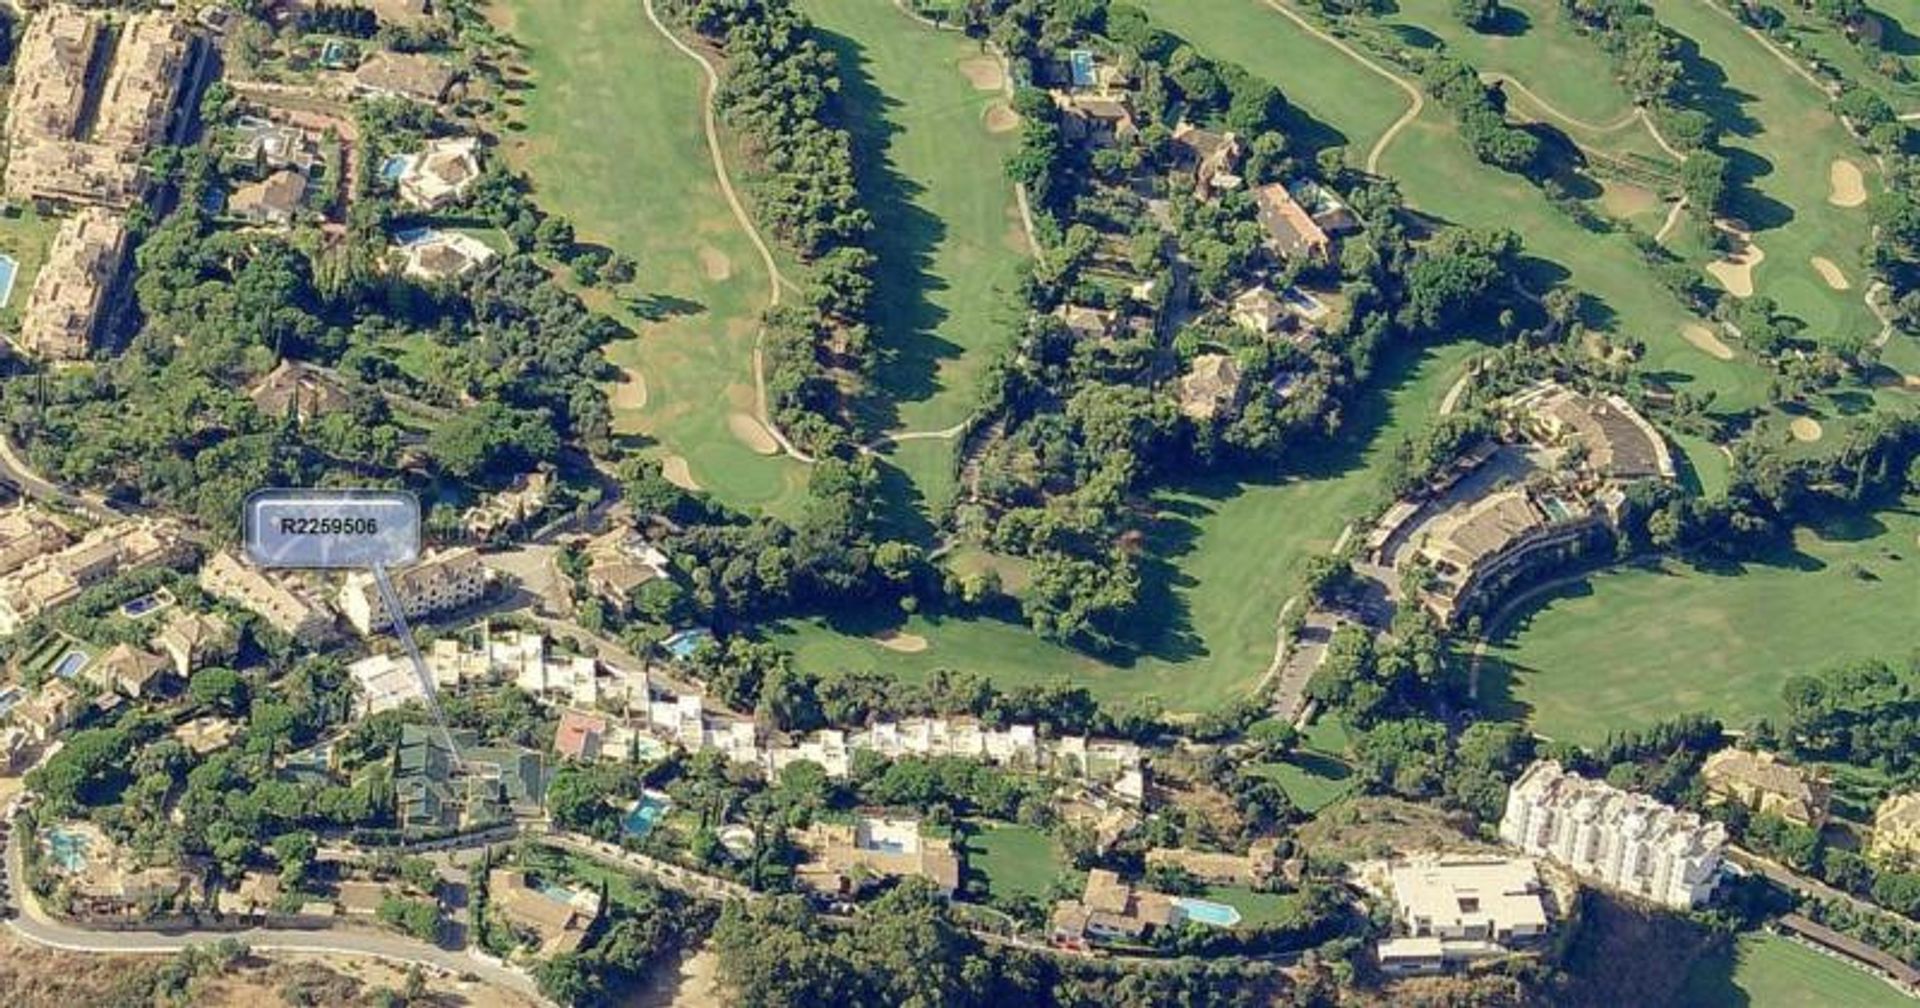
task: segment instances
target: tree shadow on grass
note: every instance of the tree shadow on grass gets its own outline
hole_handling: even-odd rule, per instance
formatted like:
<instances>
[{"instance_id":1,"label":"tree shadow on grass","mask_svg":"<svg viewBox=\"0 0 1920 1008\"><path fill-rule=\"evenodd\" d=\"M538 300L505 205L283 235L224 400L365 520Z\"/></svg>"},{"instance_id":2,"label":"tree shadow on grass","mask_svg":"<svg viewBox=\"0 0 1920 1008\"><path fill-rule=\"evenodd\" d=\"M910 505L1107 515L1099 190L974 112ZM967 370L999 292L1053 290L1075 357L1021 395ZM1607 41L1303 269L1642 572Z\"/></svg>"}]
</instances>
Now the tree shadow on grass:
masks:
<instances>
[{"instance_id":1,"label":"tree shadow on grass","mask_svg":"<svg viewBox=\"0 0 1920 1008\"><path fill-rule=\"evenodd\" d=\"M1693 39L1674 33L1678 41L1672 52L1682 68L1684 105L1704 111L1721 132L1742 137L1751 137L1762 129L1762 124L1747 111L1745 106L1756 100L1755 96L1732 87L1724 70L1718 63L1705 56Z\"/></svg>"},{"instance_id":2,"label":"tree shadow on grass","mask_svg":"<svg viewBox=\"0 0 1920 1008\"><path fill-rule=\"evenodd\" d=\"M866 49L853 38L822 29L815 34L837 58L841 88L834 100L837 121L850 131L861 204L872 214L874 226L868 245L878 259L871 312L879 355L872 393L864 396L859 408L864 427L877 433L898 426L898 403L927 400L941 391L936 376L940 363L960 356L962 347L937 333L948 314L928 297L948 284L932 272L933 253L948 233L945 221L914 203L925 187L905 176L897 167L892 145L903 129L897 120L902 103L882 91L873 76Z\"/></svg>"}]
</instances>

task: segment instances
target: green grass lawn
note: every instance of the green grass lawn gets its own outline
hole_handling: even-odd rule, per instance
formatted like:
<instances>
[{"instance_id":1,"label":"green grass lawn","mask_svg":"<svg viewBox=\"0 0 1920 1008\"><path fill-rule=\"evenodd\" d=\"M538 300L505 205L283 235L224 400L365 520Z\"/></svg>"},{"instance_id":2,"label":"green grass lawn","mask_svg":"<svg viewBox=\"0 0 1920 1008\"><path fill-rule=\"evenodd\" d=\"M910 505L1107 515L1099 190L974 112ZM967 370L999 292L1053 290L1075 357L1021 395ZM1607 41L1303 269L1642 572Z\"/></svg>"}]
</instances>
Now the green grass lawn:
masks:
<instances>
[{"instance_id":1,"label":"green grass lawn","mask_svg":"<svg viewBox=\"0 0 1920 1008\"><path fill-rule=\"evenodd\" d=\"M984 877L991 895L1000 897L1025 895L1045 899L1055 879L1067 868L1059 845L1043 831L1028 826L983 821L966 840L966 861L969 872Z\"/></svg>"},{"instance_id":2,"label":"green grass lawn","mask_svg":"<svg viewBox=\"0 0 1920 1008\"><path fill-rule=\"evenodd\" d=\"M1831 1005L1852 1008L1891 1008L1911 1006L1914 1002L1883 980L1851 964L1780 936L1769 934L1749 934L1741 937L1732 955L1705 960L1696 965L1683 993L1683 1003L1701 1008L1812 1008Z\"/></svg>"},{"instance_id":3,"label":"green grass lawn","mask_svg":"<svg viewBox=\"0 0 1920 1008\"><path fill-rule=\"evenodd\" d=\"M976 380L1007 333L1001 318L1027 247L1004 165L1017 133L989 133L985 119L990 106L1005 101L1001 89L978 89L960 72L963 61L984 59L980 44L957 32L938 32L914 21L890 4L861 0L803 0L802 6L840 60L842 95L854 134L863 200L875 216L874 249L879 258L874 325L883 357L875 380L884 394L882 426L912 430L943 429L967 417ZM933 502L951 495L951 442L915 442L900 453L900 463Z\"/></svg>"},{"instance_id":4,"label":"green grass lawn","mask_svg":"<svg viewBox=\"0 0 1920 1008\"><path fill-rule=\"evenodd\" d=\"M15 259L16 266L14 282L4 305L0 305L0 325L9 330L17 329L20 311L30 297L33 284L45 260L50 243L59 223L55 218L42 216L30 206L11 209L0 216L0 253Z\"/></svg>"},{"instance_id":5,"label":"green grass lawn","mask_svg":"<svg viewBox=\"0 0 1920 1008\"><path fill-rule=\"evenodd\" d=\"M1657 14L1662 23L1689 39L1697 49L1683 48L1682 56L1707 108L1724 131L1722 144L1733 159L1731 214L1747 223L1766 258L1752 273L1755 291L1778 300L1784 311L1805 321L1809 337L1870 336L1880 328L1861 300L1868 279L1861 252L1868 230L1865 207L1842 208L1830 204L1829 170L1833 159L1845 157L1864 172L1870 192L1879 184L1874 161L1858 148L1830 110L1827 94L1785 66L1718 5L1692 0L1659 4ZM1850 291L1833 291L1817 274L1810 260L1817 256L1835 262L1851 283Z\"/></svg>"},{"instance_id":6,"label":"green grass lawn","mask_svg":"<svg viewBox=\"0 0 1920 1008\"><path fill-rule=\"evenodd\" d=\"M1634 108L1631 97L1616 80L1611 63L1598 46L1579 35L1569 17L1552 0L1503 0L1494 30L1485 32L1471 30L1454 14L1449 0L1398 0L1397 9L1382 19L1400 43L1410 48L1433 49L1438 41L1454 56L1482 71L1506 74L1522 81L1526 88L1567 116L1595 124L1607 124L1630 114Z\"/></svg>"},{"instance_id":7,"label":"green grass lawn","mask_svg":"<svg viewBox=\"0 0 1920 1008\"><path fill-rule=\"evenodd\" d=\"M1343 761L1320 753L1304 752L1290 755L1279 762L1258 764L1250 768L1254 774L1272 779L1279 784L1295 807L1311 815L1346 794L1353 788L1351 768Z\"/></svg>"},{"instance_id":8,"label":"green grass lawn","mask_svg":"<svg viewBox=\"0 0 1920 1008\"><path fill-rule=\"evenodd\" d=\"M1293 915L1297 898L1291 894L1260 892L1241 886L1207 886L1203 895L1206 899L1231 906L1240 911L1243 925L1260 925L1272 923Z\"/></svg>"},{"instance_id":9,"label":"green grass lawn","mask_svg":"<svg viewBox=\"0 0 1920 1008\"><path fill-rule=\"evenodd\" d=\"M1591 234L1550 205L1532 182L1478 162L1460 137L1449 113L1430 100L1419 117L1394 140L1381 161L1381 172L1397 180L1411 207L1442 221L1458 225L1511 228L1524 237L1533 287L1562 280L1595 298L1587 315L1595 326L1644 339L1649 349L1642 368L1694 393L1716 392L1719 406L1735 410L1758 404L1765 394L1765 375L1748 361L1719 361L1685 343L1680 334L1693 317L1657 284L1626 236ZM1380 134L1382 114L1389 122L1406 108L1407 98L1379 76L1334 49L1302 33L1259 0L1143 0L1155 21L1210 55L1239 62L1251 72L1276 84L1306 115L1348 137L1360 153Z\"/></svg>"},{"instance_id":10,"label":"green grass lawn","mask_svg":"<svg viewBox=\"0 0 1920 1008\"><path fill-rule=\"evenodd\" d=\"M1853 42L1839 27L1794 3L1777 7L1784 18L1794 44L1835 67L1849 83L1868 87L1884 96L1900 114L1920 110L1920 8L1902 0L1875 0L1865 5L1884 24L1884 41L1878 48ZM1882 64L1899 67L1904 79L1897 80L1881 69Z\"/></svg>"},{"instance_id":11,"label":"green grass lawn","mask_svg":"<svg viewBox=\"0 0 1920 1008\"><path fill-rule=\"evenodd\" d=\"M1600 742L1611 730L1640 728L1685 712L1708 712L1736 728L1757 717L1778 717L1785 708L1779 692L1786 678L1852 660L1903 655L1913 648L1913 617L1920 590L1920 510L1909 507L1861 516L1843 525L1799 532L1794 548L1757 561L1713 570L1671 562L1599 573L1526 607L1512 624L1500 628L1481 678L1482 701L1497 714L1524 718L1548 737L1584 743Z\"/></svg>"},{"instance_id":12,"label":"green grass lawn","mask_svg":"<svg viewBox=\"0 0 1920 1008\"><path fill-rule=\"evenodd\" d=\"M755 409L751 353L769 289L764 267L723 200L702 130L701 71L652 27L639 4L630 0L578 0L564 4L506 0L490 10L521 46L529 74L509 74L504 151L513 167L529 172L538 204L571 219L582 242L603 244L636 259L644 295L623 303L600 291L588 299L591 307L611 313L637 335L608 348L613 363L644 378L644 397L635 383L612 388L617 431L687 460L693 479L729 504L789 515L803 495L807 470L786 460L758 455L731 432L729 418Z\"/></svg>"},{"instance_id":13,"label":"green grass lawn","mask_svg":"<svg viewBox=\"0 0 1920 1008\"><path fill-rule=\"evenodd\" d=\"M1382 500L1381 471L1399 440L1431 420L1448 388L1482 344L1467 341L1390 354L1380 364L1382 379L1348 410L1349 437L1297 464L1297 475L1285 479L1213 477L1162 492L1158 515L1146 531L1152 555L1144 570L1146 616L1154 622L1140 654L1104 661L1040 639L1018 622L919 615L902 620L898 613L845 612L829 620L794 621L773 629L778 639L794 650L801 667L821 672L843 669L878 671L918 681L939 667L980 673L1005 686L1060 680L1086 686L1103 701L1121 703L1152 695L1174 713L1214 710L1247 695L1272 660L1279 608L1296 589L1307 558L1330 549L1347 521ZM885 649L869 637L888 628L926 638L928 649L910 655Z\"/></svg>"}]
</instances>

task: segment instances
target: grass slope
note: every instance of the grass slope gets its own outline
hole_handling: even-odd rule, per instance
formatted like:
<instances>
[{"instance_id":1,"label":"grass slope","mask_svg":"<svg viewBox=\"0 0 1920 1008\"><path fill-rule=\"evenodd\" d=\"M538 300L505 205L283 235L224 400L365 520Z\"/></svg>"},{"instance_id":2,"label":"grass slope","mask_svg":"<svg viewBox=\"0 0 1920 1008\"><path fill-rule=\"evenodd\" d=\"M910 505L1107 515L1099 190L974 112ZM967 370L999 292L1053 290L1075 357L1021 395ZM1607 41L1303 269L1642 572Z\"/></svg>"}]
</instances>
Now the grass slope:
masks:
<instances>
[{"instance_id":1,"label":"grass slope","mask_svg":"<svg viewBox=\"0 0 1920 1008\"><path fill-rule=\"evenodd\" d=\"M897 415L882 418L882 426L913 430L944 429L966 418L976 382L1006 330L995 318L1009 297L1026 244L1004 165L1017 133L989 133L984 120L990 106L1005 101L1001 90L977 90L960 71L961 62L985 56L978 43L956 32L939 32L916 22L890 4L868 0L803 0L802 6L840 58L842 89L859 153L861 194L875 217L875 249L882 267L876 283L875 331L884 355L876 379ZM952 493L951 442L939 441L898 452L895 458L934 503Z\"/></svg>"},{"instance_id":2,"label":"grass slope","mask_svg":"<svg viewBox=\"0 0 1920 1008\"><path fill-rule=\"evenodd\" d=\"M637 260L644 296L625 304L598 292L588 303L619 319L638 335L609 348L608 356L621 368L645 378L645 405L636 405L630 389L613 392L617 431L656 441L665 451L687 458L694 479L729 504L787 514L799 503L807 472L796 463L758 456L729 430L728 415L755 410L751 355L769 286L760 260L731 213L716 179L702 127L702 80L699 68L654 29L634 0L574 0L565 4L505 0L491 9L520 44L530 76L512 84L514 114L503 148L513 166L529 173L539 205L572 220L581 241L606 245Z\"/></svg>"},{"instance_id":3,"label":"grass slope","mask_svg":"<svg viewBox=\"0 0 1920 1008\"><path fill-rule=\"evenodd\" d=\"M1004 686L1061 680L1084 685L1103 701L1123 703L1152 695L1173 712L1195 712L1218 708L1247 695L1273 657L1278 609L1296 588L1306 559L1331 548L1345 522L1379 500L1381 469L1400 439L1425 425L1479 343L1465 342L1386 355L1380 366L1383 379L1349 410L1350 438L1298 464L1299 475L1285 480L1213 478L1161 494L1158 515L1147 531L1153 559L1146 566L1145 614L1156 622L1143 653L1124 661L1102 661L1039 639L1020 623L918 615L902 621L897 613L845 613L832 620L795 621L775 630L806 669L880 671L918 681L940 667L986 675ZM889 627L926 638L931 647L913 655L889 651L867 638Z\"/></svg>"},{"instance_id":4,"label":"grass slope","mask_svg":"<svg viewBox=\"0 0 1920 1008\"><path fill-rule=\"evenodd\" d=\"M1683 712L1709 712L1733 726L1783 712L1780 687L1789 676L1852 660L1900 655L1913 648L1912 617L1920 585L1920 510L1905 507L1798 534L1793 550L1726 569L1705 569L1672 562L1601 572L1523 608L1517 621L1502 629L1481 677L1482 701L1499 713L1526 717L1535 729L1550 737L1584 743L1600 742L1610 730L1640 728Z\"/></svg>"}]
</instances>

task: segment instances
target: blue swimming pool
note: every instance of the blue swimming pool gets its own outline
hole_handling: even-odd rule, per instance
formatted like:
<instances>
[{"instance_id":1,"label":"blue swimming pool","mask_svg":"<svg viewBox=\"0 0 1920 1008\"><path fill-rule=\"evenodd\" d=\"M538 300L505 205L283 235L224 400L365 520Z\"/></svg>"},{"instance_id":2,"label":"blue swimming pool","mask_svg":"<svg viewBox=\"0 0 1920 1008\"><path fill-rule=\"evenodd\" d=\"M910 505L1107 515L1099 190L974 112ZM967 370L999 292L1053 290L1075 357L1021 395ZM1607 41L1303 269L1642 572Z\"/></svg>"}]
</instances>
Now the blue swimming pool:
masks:
<instances>
[{"instance_id":1,"label":"blue swimming pool","mask_svg":"<svg viewBox=\"0 0 1920 1008\"><path fill-rule=\"evenodd\" d=\"M15 686L0 690L0 717L5 716L22 698L23 694L20 687Z\"/></svg>"},{"instance_id":2,"label":"blue swimming pool","mask_svg":"<svg viewBox=\"0 0 1920 1008\"><path fill-rule=\"evenodd\" d=\"M129 618L137 619L153 612L162 607L166 600L156 593L139 597L122 605L121 612Z\"/></svg>"},{"instance_id":3,"label":"blue swimming pool","mask_svg":"<svg viewBox=\"0 0 1920 1008\"><path fill-rule=\"evenodd\" d=\"M68 872L79 872L85 868L87 857L88 840L84 835L57 827L48 831L47 839L50 856Z\"/></svg>"},{"instance_id":4,"label":"blue swimming pool","mask_svg":"<svg viewBox=\"0 0 1920 1008\"><path fill-rule=\"evenodd\" d=\"M683 660L691 656L703 642L712 639L712 632L701 628L693 628L675 632L664 640L661 645L674 659Z\"/></svg>"},{"instance_id":5,"label":"blue swimming pool","mask_svg":"<svg viewBox=\"0 0 1920 1008\"><path fill-rule=\"evenodd\" d=\"M1095 66L1092 52L1088 50L1072 50L1069 54L1070 72L1073 86L1077 88L1090 88L1096 85Z\"/></svg>"},{"instance_id":6,"label":"blue swimming pool","mask_svg":"<svg viewBox=\"0 0 1920 1008\"><path fill-rule=\"evenodd\" d=\"M78 649L69 651L63 655L52 671L57 676L67 679L72 679L91 661L91 655Z\"/></svg>"},{"instance_id":7,"label":"blue swimming pool","mask_svg":"<svg viewBox=\"0 0 1920 1008\"><path fill-rule=\"evenodd\" d=\"M623 821L623 828L626 835L637 837L645 836L666 813L671 804L667 800L644 796L627 815Z\"/></svg>"},{"instance_id":8,"label":"blue swimming pool","mask_svg":"<svg viewBox=\"0 0 1920 1008\"><path fill-rule=\"evenodd\" d=\"M431 228L409 228L395 232L394 237L397 244L403 247L408 247L432 240L437 236L438 232Z\"/></svg>"},{"instance_id":9,"label":"blue swimming pool","mask_svg":"<svg viewBox=\"0 0 1920 1008\"><path fill-rule=\"evenodd\" d=\"M382 179L389 182L397 181L406 171L410 159L404 155L392 155L383 160L379 169L379 174Z\"/></svg>"},{"instance_id":10,"label":"blue swimming pool","mask_svg":"<svg viewBox=\"0 0 1920 1008\"><path fill-rule=\"evenodd\" d=\"M17 262L12 256L0 255L0 307L4 307L10 300L17 273Z\"/></svg>"},{"instance_id":11,"label":"blue swimming pool","mask_svg":"<svg viewBox=\"0 0 1920 1008\"><path fill-rule=\"evenodd\" d=\"M1225 928L1232 927L1241 922L1242 914L1232 906L1207 900L1183 897L1173 899L1172 903L1183 911L1187 919L1211 926Z\"/></svg>"}]
</instances>

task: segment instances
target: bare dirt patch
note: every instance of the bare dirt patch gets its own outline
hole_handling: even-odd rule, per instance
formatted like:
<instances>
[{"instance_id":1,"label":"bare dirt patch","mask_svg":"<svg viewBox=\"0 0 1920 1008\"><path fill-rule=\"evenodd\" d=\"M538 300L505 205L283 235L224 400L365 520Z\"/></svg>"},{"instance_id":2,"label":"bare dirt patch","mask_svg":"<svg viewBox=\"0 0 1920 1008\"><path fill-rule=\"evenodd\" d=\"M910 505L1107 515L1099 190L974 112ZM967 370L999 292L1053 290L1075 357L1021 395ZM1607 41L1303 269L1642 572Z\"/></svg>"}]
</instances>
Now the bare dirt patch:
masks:
<instances>
[{"instance_id":1,"label":"bare dirt patch","mask_svg":"<svg viewBox=\"0 0 1920 1008\"><path fill-rule=\"evenodd\" d=\"M644 409L648 400L648 389L643 374L637 369L628 368L623 370L623 379L614 385L608 398L610 407L617 412L632 412Z\"/></svg>"},{"instance_id":2,"label":"bare dirt patch","mask_svg":"<svg viewBox=\"0 0 1920 1008\"><path fill-rule=\"evenodd\" d=\"M757 454L766 455L777 454L780 449L778 443L759 420L745 412L733 412L728 415L727 422L729 430L735 437Z\"/></svg>"},{"instance_id":3,"label":"bare dirt patch","mask_svg":"<svg viewBox=\"0 0 1920 1008\"><path fill-rule=\"evenodd\" d=\"M1609 214L1617 218L1626 219L1653 211L1661 205L1658 193L1644 187L1623 182L1605 181L1603 185L1601 200L1602 207Z\"/></svg>"},{"instance_id":4,"label":"bare dirt patch","mask_svg":"<svg viewBox=\"0 0 1920 1008\"><path fill-rule=\"evenodd\" d=\"M962 59L957 68L975 89L983 91L1001 91L1005 85L1005 77L999 60L991 56L983 55Z\"/></svg>"},{"instance_id":5,"label":"bare dirt patch","mask_svg":"<svg viewBox=\"0 0 1920 1008\"><path fill-rule=\"evenodd\" d=\"M685 490L696 491L702 489L691 473L690 466L687 459L677 454L664 456L661 463L662 478Z\"/></svg>"},{"instance_id":6,"label":"bare dirt patch","mask_svg":"<svg viewBox=\"0 0 1920 1008\"><path fill-rule=\"evenodd\" d=\"M1829 203L1842 207L1855 207L1866 203L1867 195L1863 174L1857 164L1845 159L1836 159L1831 163L1829 172L1830 190Z\"/></svg>"},{"instance_id":7,"label":"bare dirt patch","mask_svg":"<svg viewBox=\"0 0 1920 1008\"><path fill-rule=\"evenodd\" d=\"M1004 102L995 102L985 111L984 124L989 133L1000 134L1010 132L1019 126L1019 115Z\"/></svg>"},{"instance_id":8,"label":"bare dirt patch","mask_svg":"<svg viewBox=\"0 0 1920 1008\"><path fill-rule=\"evenodd\" d=\"M922 653L930 648L930 642L921 635L888 630L873 635L872 640L880 646L894 652L912 654Z\"/></svg>"},{"instance_id":9,"label":"bare dirt patch","mask_svg":"<svg viewBox=\"0 0 1920 1008\"><path fill-rule=\"evenodd\" d=\"M1722 360L1731 360L1736 354L1708 327L1698 324L1690 324L1682 328L1681 336L1691 345L1712 357Z\"/></svg>"},{"instance_id":10,"label":"bare dirt patch","mask_svg":"<svg viewBox=\"0 0 1920 1008\"><path fill-rule=\"evenodd\" d=\"M1716 227L1733 238L1733 249L1723 258L1707 265L1706 272L1716 280L1730 293L1737 297L1746 298L1753 294L1752 272L1765 258L1764 250L1752 240L1750 233L1737 223L1717 222Z\"/></svg>"},{"instance_id":11,"label":"bare dirt patch","mask_svg":"<svg viewBox=\"0 0 1920 1008\"><path fill-rule=\"evenodd\" d=\"M718 975L718 954L709 946L703 946L697 950L681 955L672 968L657 968L652 971L647 986L638 992L629 1004L630 1008L722 1008L726 1003Z\"/></svg>"},{"instance_id":12,"label":"bare dirt patch","mask_svg":"<svg viewBox=\"0 0 1920 1008\"><path fill-rule=\"evenodd\" d=\"M1796 417L1789 424L1790 432L1795 440L1803 442L1815 442L1821 439L1823 430L1819 422L1809 417Z\"/></svg>"},{"instance_id":13,"label":"bare dirt patch","mask_svg":"<svg viewBox=\"0 0 1920 1008\"><path fill-rule=\"evenodd\" d=\"M1850 283L1842 270L1830 260L1823 257L1812 257L1810 261L1812 266L1830 288L1837 291L1845 291L1850 289Z\"/></svg>"},{"instance_id":14,"label":"bare dirt patch","mask_svg":"<svg viewBox=\"0 0 1920 1008\"><path fill-rule=\"evenodd\" d=\"M703 246L697 251L704 276L710 281L724 281L731 277L731 261L723 252L710 246Z\"/></svg>"}]
</instances>

